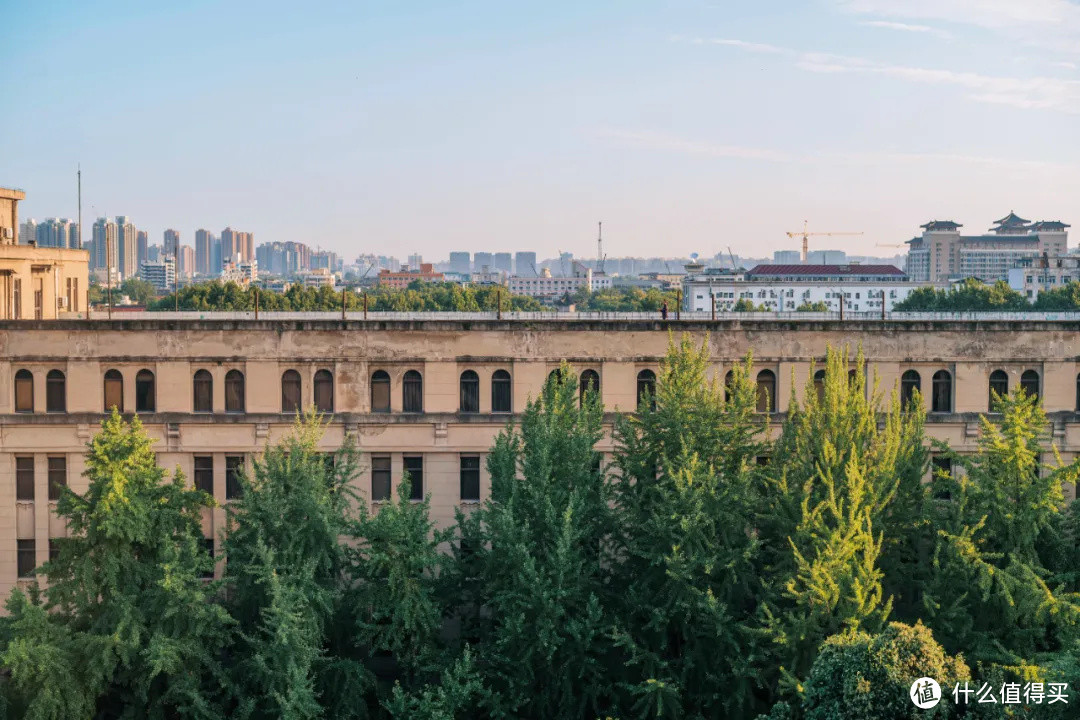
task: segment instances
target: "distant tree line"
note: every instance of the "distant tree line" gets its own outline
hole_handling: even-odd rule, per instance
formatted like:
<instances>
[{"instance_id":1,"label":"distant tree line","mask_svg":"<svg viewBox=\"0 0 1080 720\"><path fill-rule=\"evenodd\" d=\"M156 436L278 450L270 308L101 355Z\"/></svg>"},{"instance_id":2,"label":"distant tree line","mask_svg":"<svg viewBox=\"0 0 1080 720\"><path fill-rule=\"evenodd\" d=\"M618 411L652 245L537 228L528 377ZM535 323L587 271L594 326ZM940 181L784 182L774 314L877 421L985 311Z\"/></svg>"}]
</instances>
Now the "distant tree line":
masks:
<instances>
[{"instance_id":1,"label":"distant tree line","mask_svg":"<svg viewBox=\"0 0 1080 720\"><path fill-rule=\"evenodd\" d=\"M64 488L56 509L71 530L45 567L46 587L12 591L0 627L0 710L10 718L495 719L802 719L955 717L951 687L1044 682L1047 704L1055 683L1074 681L1080 670L1080 511L1062 492L1077 479L1077 465L1043 464L1050 429L1037 397L999 397L993 418L983 418L977 453L961 457L940 445L932 483L923 482L930 461L919 394L906 404L867 385L862 356L830 349L822 382L807 381L775 438L769 436L750 357L735 367L724 386L710 377L709 345L674 343L636 412L616 415L610 464L597 453L605 416L599 400L566 365L498 436L487 457L491 496L443 530L432 526L428 501L411 502L407 475L394 498L369 512L357 448L349 441L331 456L320 451L321 424L313 415L298 421L293 434L260 454L227 508L228 527L217 559L206 553L199 520L214 498L159 467L140 421L112 414L88 445L86 493ZM948 697L933 711L919 711L907 697L913 679L936 678ZM1006 718L1015 708L970 700L964 716ZM1020 714L1026 717L1058 717L1047 705ZM216 560L224 575L206 580Z\"/></svg>"},{"instance_id":2,"label":"distant tree line","mask_svg":"<svg viewBox=\"0 0 1080 720\"><path fill-rule=\"evenodd\" d=\"M1040 291L1033 302L1003 281L986 284L970 278L950 289L938 289L930 287L918 288L902 301L893 306L895 311L942 311L955 312L990 311L1080 311L1080 282L1071 282Z\"/></svg>"}]
</instances>

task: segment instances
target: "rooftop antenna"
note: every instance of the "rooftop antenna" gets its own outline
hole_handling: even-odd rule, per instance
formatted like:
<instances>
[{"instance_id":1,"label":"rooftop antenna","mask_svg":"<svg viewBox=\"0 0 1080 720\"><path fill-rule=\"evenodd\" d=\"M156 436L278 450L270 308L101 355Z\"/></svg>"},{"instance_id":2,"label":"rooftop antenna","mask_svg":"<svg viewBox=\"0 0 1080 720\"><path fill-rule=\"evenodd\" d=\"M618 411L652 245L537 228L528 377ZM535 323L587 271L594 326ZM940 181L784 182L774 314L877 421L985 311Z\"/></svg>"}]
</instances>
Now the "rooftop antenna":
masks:
<instances>
[{"instance_id":1,"label":"rooftop antenna","mask_svg":"<svg viewBox=\"0 0 1080 720\"><path fill-rule=\"evenodd\" d=\"M603 273L604 271L604 267L605 257L602 248L602 221L598 221L597 257L597 268L598 272Z\"/></svg>"},{"instance_id":2,"label":"rooftop antenna","mask_svg":"<svg viewBox=\"0 0 1080 720\"><path fill-rule=\"evenodd\" d=\"M78 223L78 233L77 237L78 249L83 248L82 239L81 201L81 163L79 163L77 167L77 182L78 204L78 215L77 219Z\"/></svg>"}]
</instances>

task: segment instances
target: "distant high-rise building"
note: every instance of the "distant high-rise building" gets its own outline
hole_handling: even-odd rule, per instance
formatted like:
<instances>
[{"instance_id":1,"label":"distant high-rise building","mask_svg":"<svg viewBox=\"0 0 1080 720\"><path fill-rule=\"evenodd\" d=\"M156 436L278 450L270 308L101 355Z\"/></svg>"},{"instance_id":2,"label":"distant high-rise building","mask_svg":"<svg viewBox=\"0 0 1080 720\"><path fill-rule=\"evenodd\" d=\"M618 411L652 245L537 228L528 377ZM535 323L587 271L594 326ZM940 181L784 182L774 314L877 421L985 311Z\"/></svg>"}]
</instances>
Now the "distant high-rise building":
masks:
<instances>
[{"instance_id":1,"label":"distant high-rise building","mask_svg":"<svg viewBox=\"0 0 1080 720\"><path fill-rule=\"evenodd\" d=\"M177 276L189 278L192 277L195 271L195 256L194 249L188 245L179 245L177 256Z\"/></svg>"},{"instance_id":2,"label":"distant high-rise building","mask_svg":"<svg viewBox=\"0 0 1080 720\"><path fill-rule=\"evenodd\" d=\"M226 227L221 233L222 257L224 262L249 262L255 258L254 238L253 233L234 230L230 227Z\"/></svg>"},{"instance_id":3,"label":"distant high-rise building","mask_svg":"<svg viewBox=\"0 0 1080 720\"><path fill-rule=\"evenodd\" d=\"M847 263L847 259L846 252L838 250L814 250L808 252L807 259L807 264L820 265L842 265Z\"/></svg>"},{"instance_id":4,"label":"distant high-rise building","mask_svg":"<svg viewBox=\"0 0 1080 720\"><path fill-rule=\"evenodd\" d=\"M195 234L195 269L197 274L202 275L211 275L211 245L213 238L212 234L207 229L198 229Z\"/></svg>"},{"instance_id":5,"label":"distant high-rise building","mask_svg":"<svg viewBox=\"0 0 1080 720\"><path fill-rule=\"evenodd\" d=\"M471 270L471 256L469 252L455 251L450 253L449 258L450 272L457 273L463 275L468 275Z\"/></svg>"},{"instance_id":6,"label":"distant high-rise building","mask_svg":"<svg viewBox=\"0 0 1080 720\"><path fill-rule=\"evenodd\" d=\"M515 267L513 271L517 275L526 277L535 276L539 271L536 265L536 253L529 251L520 251L515 253L514 263Z\"/></svg>"},{"instance_id":7,"label":"distant high-rise building","mask_svg":"<svg viewBox=\"0 0 1080 720\"><path fill-rule=\"evenodd\" d=\"M77 224L66 218L50 218L42 223L36 225L34 241L39 247L73 248L77 242Z\"/></svg>"},{"instance_id":8,"label":"distant high-rise building","mask_svg":"<svg viewBox=\"0 0 1080 720\"><path fill-rule=\"evenodd\" d=\"M499 252L494 254L492 269L505 272L507 275L512 274L513 270L512 259L512 254L508 252Z\"/></svg>"},{"instance_id":9,"label":"distant high-rise building","mask_svg":"<svg viewBox=\"0 0 1080 720\"><path fill-rule=\"evenodd\" d=\"M116 216L118 254L116 261L116 267L124 280L135 276L137 268L137 228L128 216Z\"/></svg>"},{"instance_id":10,"label":"distant high-rise building","mask_svg":"<svg viewBox=\"0 0 1080 720\"><path fill-rule=\"evenodd\" d=\"M118 231L116 223L103 217L95 222L92 229L92 244L90 256L92 269L98 269L117 268L118 246Z\"/></svg>"},{"instance_id":11,"label":"distant high-rise building","mask_svg":"<svg viewBox=\"0 0 1080 720\"><path fill-rule=\"evenodd\" d=\"M179 257L180 240L180 236L178 231L174 229L166 229L163 233L163 250L166 256Z\"/></svg>"},{"instance_id":12,"label":"distant high-rise building","mask_svg":"<svg viewBox=\"0 0 1080 720\"><path fill-rule=\"evenodd\" d=\"M802 264L801 251L797 250L778 250L773 252L773 264Z\"/></svg>"},{"instance_id":13,"label":"distant high-rise building","mask_svg":"<svg viewBox=\"0 0 1080 720\"><path fill-rule=\"evenodd\" d=\"M209 275L213 277L219 275L224 265L224 260L222 242L220 238L215 236L211 236L210 243L210 262Z\"/></svg>"},{"instance_id":14,"label":"distant high-rise building","mask_svg":"<svg viewBox=\"0 0 1080 720\"><path fill-rule=\"evenodd\" d=\"M473 261L472 272L480 272L485 268L492 269L494 262L494 257L492 253L488 252L478 252L473 254Z\"/></svg>"},{"instance_id":15,"label":"distant high-rise building","mask_svg":"<svg viewBox=\"0 0 1080 720\"><path fill-rule=\"evenodd\" d=\"M164 257L163 249L161 245L156 244L148 246L147 257L148 262L160 262Z\"/></svg>"},{"instance_id":16,"label":"distant high-rise building","mask_svg":"<svg viewBox=\"0 0 1080 720\"><path fill-rule=\"evenodd\" d=\"M139 230L137 233L137 259L138 265L141 270L142 263L147 260L148 244L148 232Z\"/></svg>"},{"instance_id":17,"label":"distant high-rise building","mask_svg":"<svg viewBox=\"0 0 1080 720\"><path fill-rule=\"evenodd\" d=\"M337 269L338 262L336 253L329 251L318 251L310 253L310 260L309 269L326 269L333 274Z\"/></svg>"},{"instance_id":18,"label":"distant high-rise building","mask_svg":"<svg viewBox=\"0 0 1080 720\"><path fill-rule=\"evenodd\" d=\"M37 224L35 220L31 218L20 224L19 233L19 244L27 245L37 241Z\"/></svg>"},{"instance_id":19,"label":"distant high-rise building","mask_svg":"<svg viewBox=\"0 0 1080 720\"><path fill-rule=\"evenodd\" d=\"M421 254L415 253L409 255L407 263L411 269L415 268L419 268L423 263L423 259Z\"/></svg>"},{"instance_id":20,"label":"distant high-rise building","mask_svg":"<svg viewBox=\"0 0 1080 720\"><path fill-rule=\"evenodd\" d=\"M144 280L151 283L160 292L165 292L174 289L176 280L176 271L175 258L167 255L163 260L155 262L147 261L140 266L140 277Z\"/></svg>"},{"instance_id":21,"label":"distant high-rise building","mask_svg":"<svg viewBox=\"0 0 1080 720\"><path fill-rule=\"evenodd\" d=\"M308 246L302 243L289 241L283 242L278 241L271 243L265 243L259 246L256 251L256 259L258 268L266 273L287 277L316 267L316 254ZM318 259L322 266L333 271L330 264L332 260L336 265L337 261L335 253L323 253L326 257Z\"/></svg>"}]
</instances>

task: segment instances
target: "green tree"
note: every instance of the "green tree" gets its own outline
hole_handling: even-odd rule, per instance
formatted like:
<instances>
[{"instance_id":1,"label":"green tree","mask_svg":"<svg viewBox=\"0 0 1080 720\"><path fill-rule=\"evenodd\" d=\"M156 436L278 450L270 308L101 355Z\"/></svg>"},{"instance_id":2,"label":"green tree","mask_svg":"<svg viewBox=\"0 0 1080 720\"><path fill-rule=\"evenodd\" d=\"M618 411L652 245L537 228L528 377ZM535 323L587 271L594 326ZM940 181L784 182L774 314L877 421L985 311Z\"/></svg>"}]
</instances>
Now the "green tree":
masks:
<instances>
[{"instance_id":1,"label":"green tree","mask_svg":"<svg viewBox=\"0 0 1080 720\"><path fill-rule=\"evenodd\" d=\"M1003 281L998 281L991 285L987 285L977 280L968 279L947 290L925 287L918 288L893 307L897 311L936 311L959 312L982 311L1023 311L1032 309L1030 305L1022 294L1012 289Z\"/></svg>"},{"instance_id":2,"label":"green tree","mask_svg":"<svg viewBox=\"0 0 1080 720\"><path fill-rule=\"evenodd\" d=\"M970 672L962 657L949 657L934 639L929 629L918 623L913 626L893 622L877 635L855 632L829 637L823 645L808 675L802 707L805 720L843 720L847 718L866 720L900 720L904 718L945 718L954 716L956 706L946 698L930 710L919 709L908 697L913 682L922 677L937 679L943 694L947 694L956 683L971 680Z\"/></svg>"},{"instance_id":3,"label":"green tree","mask_svg":"<svg viewBox=\"0 0 1080 720\"><path fill-rule=\"evenodd\" d=\"M796 308L796 312L825 312L829 310L827 304L823 301L817 301L813 302L805 301Z\"/></svg>"},{"instance_id":4,"label":"green tree","mask_svg":"<svg viewBox=\"0 0 1080 720\"><path fill-rule=\"evenodd\" d=\"M752 300L745 298L740 298L732 307L732 312L764 312L769 309L763 305L755 305Z\"/></svg>"},{"instance_id":5,"label":"green tree","mask_svg":"<svg viewBox=\"0 0 1080 720\"><path fill-rule=\"evenodd\" d=\"M594 447L601 436L602 409L596 394L590 390L579 404L575 375L564 365L545 385L540 396L527 404L518 428L509 427L500 434L487 459L492 483L490 499L468 517L459 514L459 554L467 560L458 576L469 575L474 581L462 581L457 605L474 611L463 619L463 635L474 644L478 671L501 717L545 718L556 717L590 717L608 706L612 691L608 661L612 654L609 573L612 559L606 550L612 533L611 486Z\"/></svg>"},{"instance_id":6,"label":"green tree","mask_svg":"<svg viewBox=\"0 0 1080 720\"><path fill-rule=\"evenodd\" d=\"M88 491L81 496L66 488L57 503L57 514L69 523L70 537L58 540L59 555L40 569L49 579L42 605L15 589L9 603L9 641L2 652L3 665L11 671L11 685L28 718L112 717L121 718L219 718L221 654L232 628L227 614L211 599L215 588L200 579L213 563L202 546L201 511L214 503L206 493L189 488L179 471L170 478L156 464L151 442L136 417L128 424L114 411L88 445L87 464Z\"/></svg>"},{"instance_id":7,"label":"green tree","mask_svg":"<svg viewBox=\"0 0 1080 720\"><path fill-rule=\"evenodd\" d=\"M621 599L618 638L629 659L625 683L629 690L628 717L744 717L754 706L758 672L748 660L759 655L752 613L760 600L753 562L759 548L751 520L757 503L753 473L765 447L759 436L764 432L764 417L755 413L757 395L749 360L735 367L726 389L706 377L710 362L708 340L697 350L686 335L677 344L671 343L657 379L655 397L641 398L638 414L619 416L614 431L617 447L613 461L621 481L614 486L619 527L614 578Z\"/></svg>"},{"instance_id":8,"label":"green tree","mask_svg":"<svg viewBox=\"0 0 1080 720\"><path fill-rule=\"evenodd\" d=\"M154 285L146 281L136 277L131 277L124 281L120 288L120 293L126 295L134 302L140 305L147 306L157 296L157 290Z\"/></svg>"},{"instance_id":9,"label":"green tree","mask_svg":"<svg viewBox=\"0 0 1080 720\"><path fill-rule=\"evenodd\" d=\"M1080 310L1080 282L1074 281L1040 291L1032 306L1033 310L1054 311L1075 311Z\"/></svg>"}]
</instances>

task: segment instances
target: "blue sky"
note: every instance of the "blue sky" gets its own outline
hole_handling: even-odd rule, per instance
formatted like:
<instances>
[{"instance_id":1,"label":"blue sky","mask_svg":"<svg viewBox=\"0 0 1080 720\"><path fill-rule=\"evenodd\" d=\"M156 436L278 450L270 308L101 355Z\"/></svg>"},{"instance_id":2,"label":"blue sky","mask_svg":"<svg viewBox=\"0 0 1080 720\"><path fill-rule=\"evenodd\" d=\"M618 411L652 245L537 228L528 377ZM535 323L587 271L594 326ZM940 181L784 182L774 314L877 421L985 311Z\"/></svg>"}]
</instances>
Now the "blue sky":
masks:
<instances>
[{"instance_id":1,"label":"blue sky","mask_svg":"<svg viewBox=\"0 0 1080 720\"><path fill-rule=\"evenodd\" d=\"M862 237L825 239L813 245L885 256L931 218L951 218L976 231L1013 209L1025 217L1080 222L1080 4L1064 0L739 0L606 0L532 3L389 0L351 3L81 2L13 3L2 11L0 49L6 112L0 115L0 184L26 188L22 217L75 216L75 166L83 164L85 226L97 215L129 215L159 243L163 229L175 226L190 245L197 227L251 229L257 242L296 239L353 257L365 251L443 259L452 249L595 253L595 222L604 220L606 250L611 256L735 252L754 256L792 245L783 234L808 219L813 229L865 231Z\"/></svg>"}]
</instances>

